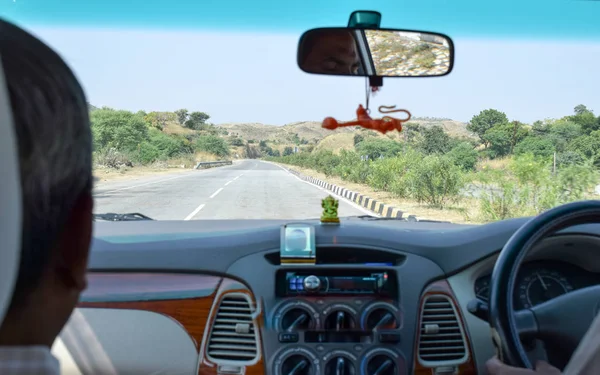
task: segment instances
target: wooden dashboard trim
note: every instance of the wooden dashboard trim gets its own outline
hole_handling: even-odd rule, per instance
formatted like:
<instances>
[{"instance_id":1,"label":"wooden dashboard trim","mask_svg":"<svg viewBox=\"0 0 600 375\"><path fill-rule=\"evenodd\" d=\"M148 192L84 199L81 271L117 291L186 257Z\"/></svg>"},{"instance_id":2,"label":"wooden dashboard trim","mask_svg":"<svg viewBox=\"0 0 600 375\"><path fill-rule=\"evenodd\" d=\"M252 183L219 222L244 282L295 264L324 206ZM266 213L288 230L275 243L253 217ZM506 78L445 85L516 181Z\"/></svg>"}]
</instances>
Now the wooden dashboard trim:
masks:
<instances>
[{"instance_id":1,"label":"wooden dashboard trim","mask_svg":"<svg viewBox=\"0 0 600 375\"><path fill-rule=\"evenodd\" d=\"M457 366L456 375L477 375L477 367L474 360L472 347L464 317L461 312L460 307L449 283L445 280L440 280L428 285L425 289L420 300L417 320L415 345L413 362L414 364L414 374L419 375L434 375L434 369L425 367L420 364L418 357L418 350L421 331L421 316L426 297L433 295L444 295L450 298L455 308L459 322L462 326L466 341L465 346L467 352L468 358L466 362Z\"/></svg>"},{"instance_id":2,"label":"wooden dashboard trim","mask_svg":"<svg viewBox=\"0 0 600 375\"><path fill-rule=\"evenodd\" d=\"M140 310L162 314L175 320L185 329L193 340L200 357L198 373L204 375L217 374L217 365L209 361L204 354L205 348L203 344L205 332L212 324L216 310L224 296L232 292L243 293L249 296L256 306L256 300L248 288L235 280L207 275L172 274L168 273L155 274L143 273L115 273L89 272L88 277L88 288L83 294L77 307ZM260 338L260 331L263 317L261 313L256 322L260 357L257 363L251 366L246 366L246 375L261 375L265 373L264 362L262 356L262 342Z\"/></svg>"}]
</instances>

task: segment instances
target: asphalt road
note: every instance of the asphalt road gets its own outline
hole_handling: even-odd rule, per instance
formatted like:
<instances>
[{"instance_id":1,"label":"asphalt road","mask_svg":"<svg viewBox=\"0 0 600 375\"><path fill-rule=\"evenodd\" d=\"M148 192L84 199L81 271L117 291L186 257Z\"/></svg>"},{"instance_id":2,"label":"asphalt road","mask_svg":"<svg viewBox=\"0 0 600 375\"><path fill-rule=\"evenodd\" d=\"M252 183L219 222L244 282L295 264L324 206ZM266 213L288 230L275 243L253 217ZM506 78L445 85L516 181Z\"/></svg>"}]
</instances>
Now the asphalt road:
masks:
<instances>
[{"instance_id":1,"label":"asphalt road","mask_svg":"<svg viewBox=\"0 0 600 375\"><path fill-rule=\"evenodd\" d=\"M94 189L95 213L125 213L138 212L157 220L257 219L286 219L290 220L319 218L322 212L321 199L332 193L302 180L276 165L256 160L244 160L229 166L187 172L140 178L133 181L118 181L99 184ZM340 201L338 212L340 216L349 216L371 214L367 210L349 201L337 197Z\"/></svg>"}]
</instances>

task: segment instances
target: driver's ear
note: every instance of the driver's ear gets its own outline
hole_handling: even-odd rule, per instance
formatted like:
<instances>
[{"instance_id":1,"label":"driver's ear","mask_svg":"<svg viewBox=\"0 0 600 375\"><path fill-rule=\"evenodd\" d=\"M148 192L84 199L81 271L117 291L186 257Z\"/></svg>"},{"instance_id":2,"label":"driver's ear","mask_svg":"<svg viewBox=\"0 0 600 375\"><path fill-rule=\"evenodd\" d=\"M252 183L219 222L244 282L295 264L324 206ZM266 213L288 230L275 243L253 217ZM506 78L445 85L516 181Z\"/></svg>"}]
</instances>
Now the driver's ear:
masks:
<instances>
[{"instance_id":1,"label":"driver's ear","mask_svg":"<svg viewBox=\"0 0 600 375\"><path fill-rule=\"evenodd\" d=\"M92 216L93 208L93 198L90 191L85 191L76 202L72 209L58 241L55 254L56 254L55 270L57 278L69 289L79 292L83 291L87 286L87 282L86 275L93 224Z\"/></svg>"}]
</instances>

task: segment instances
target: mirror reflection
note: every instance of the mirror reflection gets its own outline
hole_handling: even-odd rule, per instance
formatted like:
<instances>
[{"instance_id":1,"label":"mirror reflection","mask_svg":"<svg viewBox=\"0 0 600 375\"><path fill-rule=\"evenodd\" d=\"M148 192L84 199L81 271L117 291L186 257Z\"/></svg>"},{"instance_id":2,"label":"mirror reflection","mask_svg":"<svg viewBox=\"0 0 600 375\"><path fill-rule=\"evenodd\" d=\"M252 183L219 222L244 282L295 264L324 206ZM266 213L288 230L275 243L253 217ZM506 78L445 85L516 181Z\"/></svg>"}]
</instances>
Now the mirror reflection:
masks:
<instances>
[{"instance_id":1,"label":"mirror reflection","mask_svg":"<svg viewBox=\"0 0 600 375\"><path fill-rule=\"evenodd\" d=\"M440 35L425 33L382 30L364 30L377 76L438 76L446 74L450 68L450 45L448 39Z\"/></svg>"},{"instance_id":2,"label":"mirror reflection","mask_svg":"<svg viewBox=\"0 0 600 375\"><path fill-rule=\"evenodd\" d=\"M300 40L298 51L298 63L301 69L308 73L331 75L348 75L394 77L418 77L441 76L449 73L452 69L453 55L452 41L444 35L424 32L384 29L377 29L369 30L345 28L322 28L307 31Z\"/></svg>"},{"instance_id":3,"label":"mirror reflection","mask_svg":"<svg viewBox=\"0 0 600 375\"><path fill-rule=\"evenodd\" d=\"M311 73L337 75L354 75L358 74L361 67L361 63L354 35L352 30L344 29L317 29L312 32L306 34L302 43L302 58L300 64L303 70Z\"/></svg>"}]
</instances>

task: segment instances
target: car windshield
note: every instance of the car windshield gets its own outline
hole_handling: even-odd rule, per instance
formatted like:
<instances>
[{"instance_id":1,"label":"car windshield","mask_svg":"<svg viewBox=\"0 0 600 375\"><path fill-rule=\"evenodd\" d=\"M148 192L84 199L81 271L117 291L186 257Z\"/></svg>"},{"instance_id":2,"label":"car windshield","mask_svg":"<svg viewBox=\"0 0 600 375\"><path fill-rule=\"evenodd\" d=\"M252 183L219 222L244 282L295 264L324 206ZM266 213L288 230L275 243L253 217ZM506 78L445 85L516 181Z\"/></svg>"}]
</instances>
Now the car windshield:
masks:
<instances>
[{"instance_id":1,"label":"car windshield","mask_svg":"<svg viewBox=\"0 0 600 375\"><path fill-rule=\"evenodd\" d=\"M110 218L151 218L155 220L316 219L323 215L322 199L330 195L339 201L339 217L413 218L466 223L481 223L537 214L565 202L596 198L600 188L600 91L598 87L598 62L600 58L600 2L592 1L479 1L417 2L381 1L277 2L258 0L245 2L131 1L4 0L0 6L0 16L33 32L61 54L71 66L86 89L94 138L95 212ZM301 72L296 59L299 36L309 28L347 25L351 11L374 8L382 13L382 26L444 33L453 39L456 56L452 73L438 78L389 78L370 100L371 107L397 105L413 114L401 132L382 133L360 128L324 129L321 123L327 116L346 121L354 119L357 104L366 105L365 78L320 76ZM425 43L416 43L402 54L420 53L421 65L436 61Z\"/></svg>"}]
</instances>

